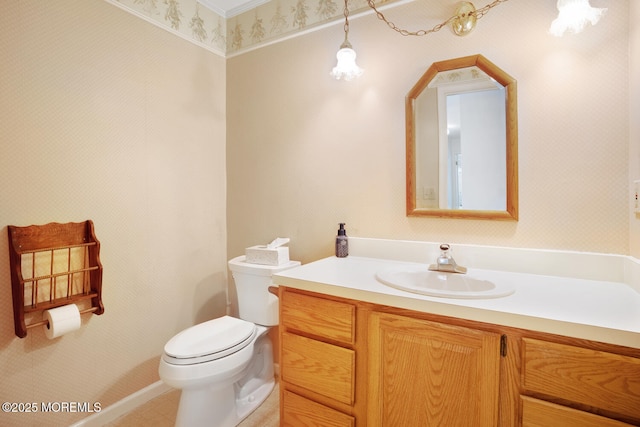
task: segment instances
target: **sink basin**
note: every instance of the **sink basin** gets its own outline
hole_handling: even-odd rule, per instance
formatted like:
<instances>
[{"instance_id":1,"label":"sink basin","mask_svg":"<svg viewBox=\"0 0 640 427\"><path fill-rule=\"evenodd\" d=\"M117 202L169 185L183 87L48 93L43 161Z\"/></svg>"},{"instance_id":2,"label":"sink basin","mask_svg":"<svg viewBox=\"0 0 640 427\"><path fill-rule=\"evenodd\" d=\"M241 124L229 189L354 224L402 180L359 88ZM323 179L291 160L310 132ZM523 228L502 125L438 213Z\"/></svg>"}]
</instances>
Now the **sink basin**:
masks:
<instances>
[{"instance_id":1,"label":"sink basin","mask_svg":"<svg viewBox=\"0 0 640 427\"><path fill-rule=\"evenodd\" d=\"M406 291L431 296L450 298L482 299L489 298L495 298L507 296L515 292L515 288L507 285L499 285L489 281L476 278L469 274L464 274L434 271L430 271L426 265L411 267L401 267L381 271L376 274L376 279L385 285Z\"/></svg>"}]
</instances>

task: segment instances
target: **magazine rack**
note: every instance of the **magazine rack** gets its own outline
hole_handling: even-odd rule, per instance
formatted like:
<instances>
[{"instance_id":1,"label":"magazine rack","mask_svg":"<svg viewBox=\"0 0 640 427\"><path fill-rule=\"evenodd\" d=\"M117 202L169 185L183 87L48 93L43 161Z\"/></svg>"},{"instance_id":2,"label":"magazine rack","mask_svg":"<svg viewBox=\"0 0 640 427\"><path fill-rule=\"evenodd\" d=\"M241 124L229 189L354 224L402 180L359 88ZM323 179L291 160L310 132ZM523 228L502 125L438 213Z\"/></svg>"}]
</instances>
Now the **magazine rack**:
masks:
<instances>
[{"instance_id":1,"label":"magazine rack","mask_svg":"<svg viewBox=\"0 0 640 427\"><path fill-rule=\"evenodd\" d=\"M92 312L99 315L105 311L101 299L103 269L99 258L100 244L95 235L93 222L88 220L80 223L51 223L44 225L33 225L25 227L8 226L10 262L15 332L18 337L23 338L27 335L27 329L48 324L47 320L38 320L37 313L65 305L85 302L89 307L81 309L80 313ZM25 317L31 321L28 325Z\"/></svg>"}]
</instances>

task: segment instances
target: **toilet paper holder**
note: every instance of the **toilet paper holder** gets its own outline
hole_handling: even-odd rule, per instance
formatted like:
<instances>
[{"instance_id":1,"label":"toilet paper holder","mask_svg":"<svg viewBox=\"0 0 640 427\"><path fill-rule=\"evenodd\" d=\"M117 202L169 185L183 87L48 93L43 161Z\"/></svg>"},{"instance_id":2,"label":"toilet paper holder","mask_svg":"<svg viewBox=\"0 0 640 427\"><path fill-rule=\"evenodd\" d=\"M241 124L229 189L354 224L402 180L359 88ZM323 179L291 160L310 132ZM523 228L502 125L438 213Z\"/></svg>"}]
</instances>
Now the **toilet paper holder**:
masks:
<instances>
[{"instance_id":1,"label":"toilet paper holder","mask_svg":"<svg viewBox=\"0 0 640 427\"><path fill-rule=\"evenodd\" d=\"M21 338L25 337L29 328L48 325L46 320L37 320L37 313L69 304L81 305L80 314L91 312L97 315L103 314L104 308L101 298L103 268L99 258L100 244L95 234L93 221L87 220L79 223L54 223L21 227L8 225L8 231L15 334Z\"/></svg>"}]
</instances>

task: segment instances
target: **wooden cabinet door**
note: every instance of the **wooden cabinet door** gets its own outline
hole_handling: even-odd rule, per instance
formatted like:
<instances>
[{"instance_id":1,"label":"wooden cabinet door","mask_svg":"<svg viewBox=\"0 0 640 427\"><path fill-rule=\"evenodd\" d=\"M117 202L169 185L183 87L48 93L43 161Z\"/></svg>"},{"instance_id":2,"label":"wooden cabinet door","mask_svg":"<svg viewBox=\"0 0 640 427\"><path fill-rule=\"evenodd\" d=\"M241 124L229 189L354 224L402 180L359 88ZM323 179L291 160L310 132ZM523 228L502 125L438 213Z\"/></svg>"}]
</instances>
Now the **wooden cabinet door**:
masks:
<instances>
[{"instance_id":1,"label":"wooden cabinet door","mask_svg":"<svg viewBox=\"0 0 640 427\"><path fill-rule=\"evenodd\" d=\"M454 427L458 426L481 427L496 426L498 421L499 370L500 362L500 335L468 328L448 325L385 313L373 312L369 318L368 422L367 427L386 426L420 427L437 426Z\"/></svg>"}]
</instances>

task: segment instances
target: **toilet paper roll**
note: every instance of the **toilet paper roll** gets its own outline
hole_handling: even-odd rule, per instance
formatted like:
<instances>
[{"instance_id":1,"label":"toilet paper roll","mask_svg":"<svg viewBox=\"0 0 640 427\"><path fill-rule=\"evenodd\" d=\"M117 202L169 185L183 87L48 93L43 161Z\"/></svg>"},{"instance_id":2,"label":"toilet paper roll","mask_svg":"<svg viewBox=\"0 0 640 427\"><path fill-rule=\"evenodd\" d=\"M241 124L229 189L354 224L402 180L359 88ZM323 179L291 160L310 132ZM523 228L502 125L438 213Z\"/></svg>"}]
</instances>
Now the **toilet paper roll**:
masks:
<instances>
[{"instance_id":1,"label":"toilet paper roll","mask_svg":"<svg viewBox=\"0 0 640 427\"><path fill-rule=\"evenodd\" d=\"M43 318L49 322L44 327L45 336L49 339L53 339L68 333L79 329L81 325L81 316L78 308L75 304L71 304L44 311Z\"/></svg>"}]
</instances>

